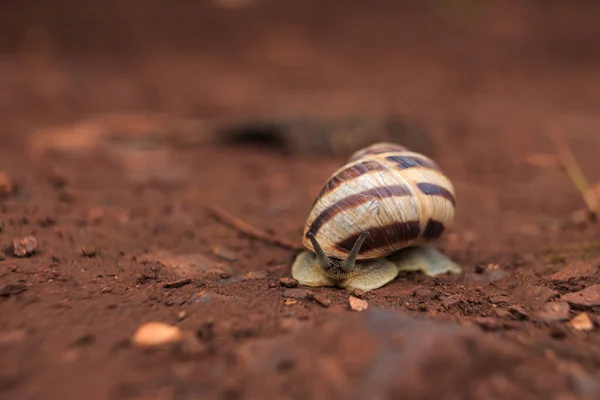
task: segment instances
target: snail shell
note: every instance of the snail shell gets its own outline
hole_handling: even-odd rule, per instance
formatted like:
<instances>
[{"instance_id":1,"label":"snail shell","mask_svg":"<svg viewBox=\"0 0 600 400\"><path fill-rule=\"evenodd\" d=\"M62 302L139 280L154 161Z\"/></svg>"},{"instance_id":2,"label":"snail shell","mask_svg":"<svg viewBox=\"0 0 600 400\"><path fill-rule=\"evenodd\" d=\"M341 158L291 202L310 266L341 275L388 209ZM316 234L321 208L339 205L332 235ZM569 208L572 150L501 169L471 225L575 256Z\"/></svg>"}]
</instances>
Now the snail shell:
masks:
<instances>
[{"instance_id":1,"label":"snail shell","mask_svg":"<svg viewBox=\"0 0 600 400\"><path fill-rule=\"evenodd\" d=\"M394 143L376 143L352 153L347 163L332 174L315 200L304 228L303 245L311 251L315 250L309 237L311 233L329 258L345 260L362 232L369 232L356 259L365 260L385 257L401 249L437 239L453 223L455 212L455 191L451 182L434 161L427 157Z\"/></svg>"}]
</instances>

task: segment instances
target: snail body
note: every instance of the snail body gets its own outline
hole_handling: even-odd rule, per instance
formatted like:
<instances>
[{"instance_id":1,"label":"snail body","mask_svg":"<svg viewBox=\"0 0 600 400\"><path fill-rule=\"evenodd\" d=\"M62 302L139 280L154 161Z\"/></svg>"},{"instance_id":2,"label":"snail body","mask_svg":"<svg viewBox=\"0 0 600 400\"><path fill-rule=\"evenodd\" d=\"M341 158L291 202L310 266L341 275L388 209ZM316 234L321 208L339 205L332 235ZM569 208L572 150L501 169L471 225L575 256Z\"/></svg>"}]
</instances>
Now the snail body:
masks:
<instances>
[{"instance_id":1,"label":"snail body","mask_svg":"<svg viewBox=\"0 0 600 400\"><path fill-rule=\"evenodd\" d=\"M304 227L303 244L307 250L298 255L292 267L292 276L302 284L309 286L340 286L350 290L356 288L366 291L381 287L395 278L400 270L421 270L430 276L449 271L459 272L460 267L436 250L421 245L439 238L453 223L456 203L454 186L432 159L398 144L381 142L361 149L351 155L346 164L332 174L315 200Z\"/></svg>"}]
</instances>

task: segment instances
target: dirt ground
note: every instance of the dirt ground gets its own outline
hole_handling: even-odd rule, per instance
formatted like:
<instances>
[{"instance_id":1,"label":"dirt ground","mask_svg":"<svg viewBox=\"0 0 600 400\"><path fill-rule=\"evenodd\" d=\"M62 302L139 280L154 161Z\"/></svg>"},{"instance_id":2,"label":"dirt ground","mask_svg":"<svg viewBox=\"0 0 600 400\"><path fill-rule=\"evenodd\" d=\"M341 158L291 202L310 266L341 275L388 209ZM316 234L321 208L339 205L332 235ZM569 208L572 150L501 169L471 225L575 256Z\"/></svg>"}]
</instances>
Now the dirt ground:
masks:
<instances>
[{"instance_id":1,"label":"dirt ground","mask_svg":"<svg viewBox=\"0 0 600 400\"><path fill-rule=\"evenodd\" d=\"M252 1L181 2L172 7L155 2L103 2L89 7L64 0L50 6L4 4L0 67L0 395L2 399L391 399L600 399L600 228L586 216L583 198L560 165L548 133L561 131L590 182L599 182L600 116L600 55L597 51L600 9L594 2L518 1L402 2ZM149 137L150 129L168 136L171 129L149 118L157 113L168 118L345 117L373 118L391 113L423 124L428 139L420 150L432 156L454 183L457 194L456 223L435 245L463 266L464 274L431 278L418 273L403 273L388 285L363 295L369 307L360 313L349 308L349 293L341 289L292 287L289 266L298 251L249 237L215 218L210 211L214 205L260 230L298 244L312 201L330 174L346 161L347 154L306 152L249 144L230 146L213 142L184 145ZM148 322L161 322L181 328L180 341L151 348L140 348L132 338L138 328ZM132 133L115 127L107 137L95 118L104 113L136 114ZM34 253L22 257L20 240L32 235L38 243ZM74 135L67 124L88 120Z\"/></svg>"}]
</instances>

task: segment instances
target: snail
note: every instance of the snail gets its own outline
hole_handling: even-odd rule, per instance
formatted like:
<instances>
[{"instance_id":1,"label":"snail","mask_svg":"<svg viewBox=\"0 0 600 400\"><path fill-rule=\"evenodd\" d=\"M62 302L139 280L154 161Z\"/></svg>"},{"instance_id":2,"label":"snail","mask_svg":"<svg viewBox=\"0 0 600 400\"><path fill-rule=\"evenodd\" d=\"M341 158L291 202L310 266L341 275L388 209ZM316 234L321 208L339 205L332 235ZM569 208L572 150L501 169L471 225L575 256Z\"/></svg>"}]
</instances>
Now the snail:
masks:
<instances>
[{"instance_id":1,"label":"snail","mask_svg":"<svg viewBox=\"0 0 600 400\"><path fill-rule=\"evenodd\" d=\"M453 224L455 212L455 187L432 159L396 143L379 142L355 151L344 165L332 174L314 201L303 231L303 245L306 249L297 255L292 265L292 277L305 286L337 286L349 290L359 289L366 292L383 286L395 279L400 270L423 271L426 275L433 276L446 272L461 273L461 267L444 254L426 244L437 239Z\"/></svg>"}]
</instances>

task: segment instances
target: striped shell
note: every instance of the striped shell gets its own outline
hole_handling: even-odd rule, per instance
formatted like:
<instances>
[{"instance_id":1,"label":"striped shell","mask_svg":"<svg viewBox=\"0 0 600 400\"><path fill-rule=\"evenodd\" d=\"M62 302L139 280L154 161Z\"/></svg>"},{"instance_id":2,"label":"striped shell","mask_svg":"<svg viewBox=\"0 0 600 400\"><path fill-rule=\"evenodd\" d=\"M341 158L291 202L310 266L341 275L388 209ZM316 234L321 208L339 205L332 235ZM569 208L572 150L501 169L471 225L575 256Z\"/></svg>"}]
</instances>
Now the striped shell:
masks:
<instances>
[{"instance_id":1,"label":"striped shell","mask_svg":"<svg viewBox=\"0 0 600 400\"><path fill-rule=\"evenodd\" d=\"M304 229L303 244L308 250L315 251L306 233L312 233L326 254L330 258L345 259L361 232L368 230L369 234L362 247L357 259L371 259L383 257L408 246L415 245L439 238L453 222L455 211L455 193L453 185L430 158L393 143L376 143L355 152L344 166L333 173L315 200Z\"/></svg>"}]
</instances>

